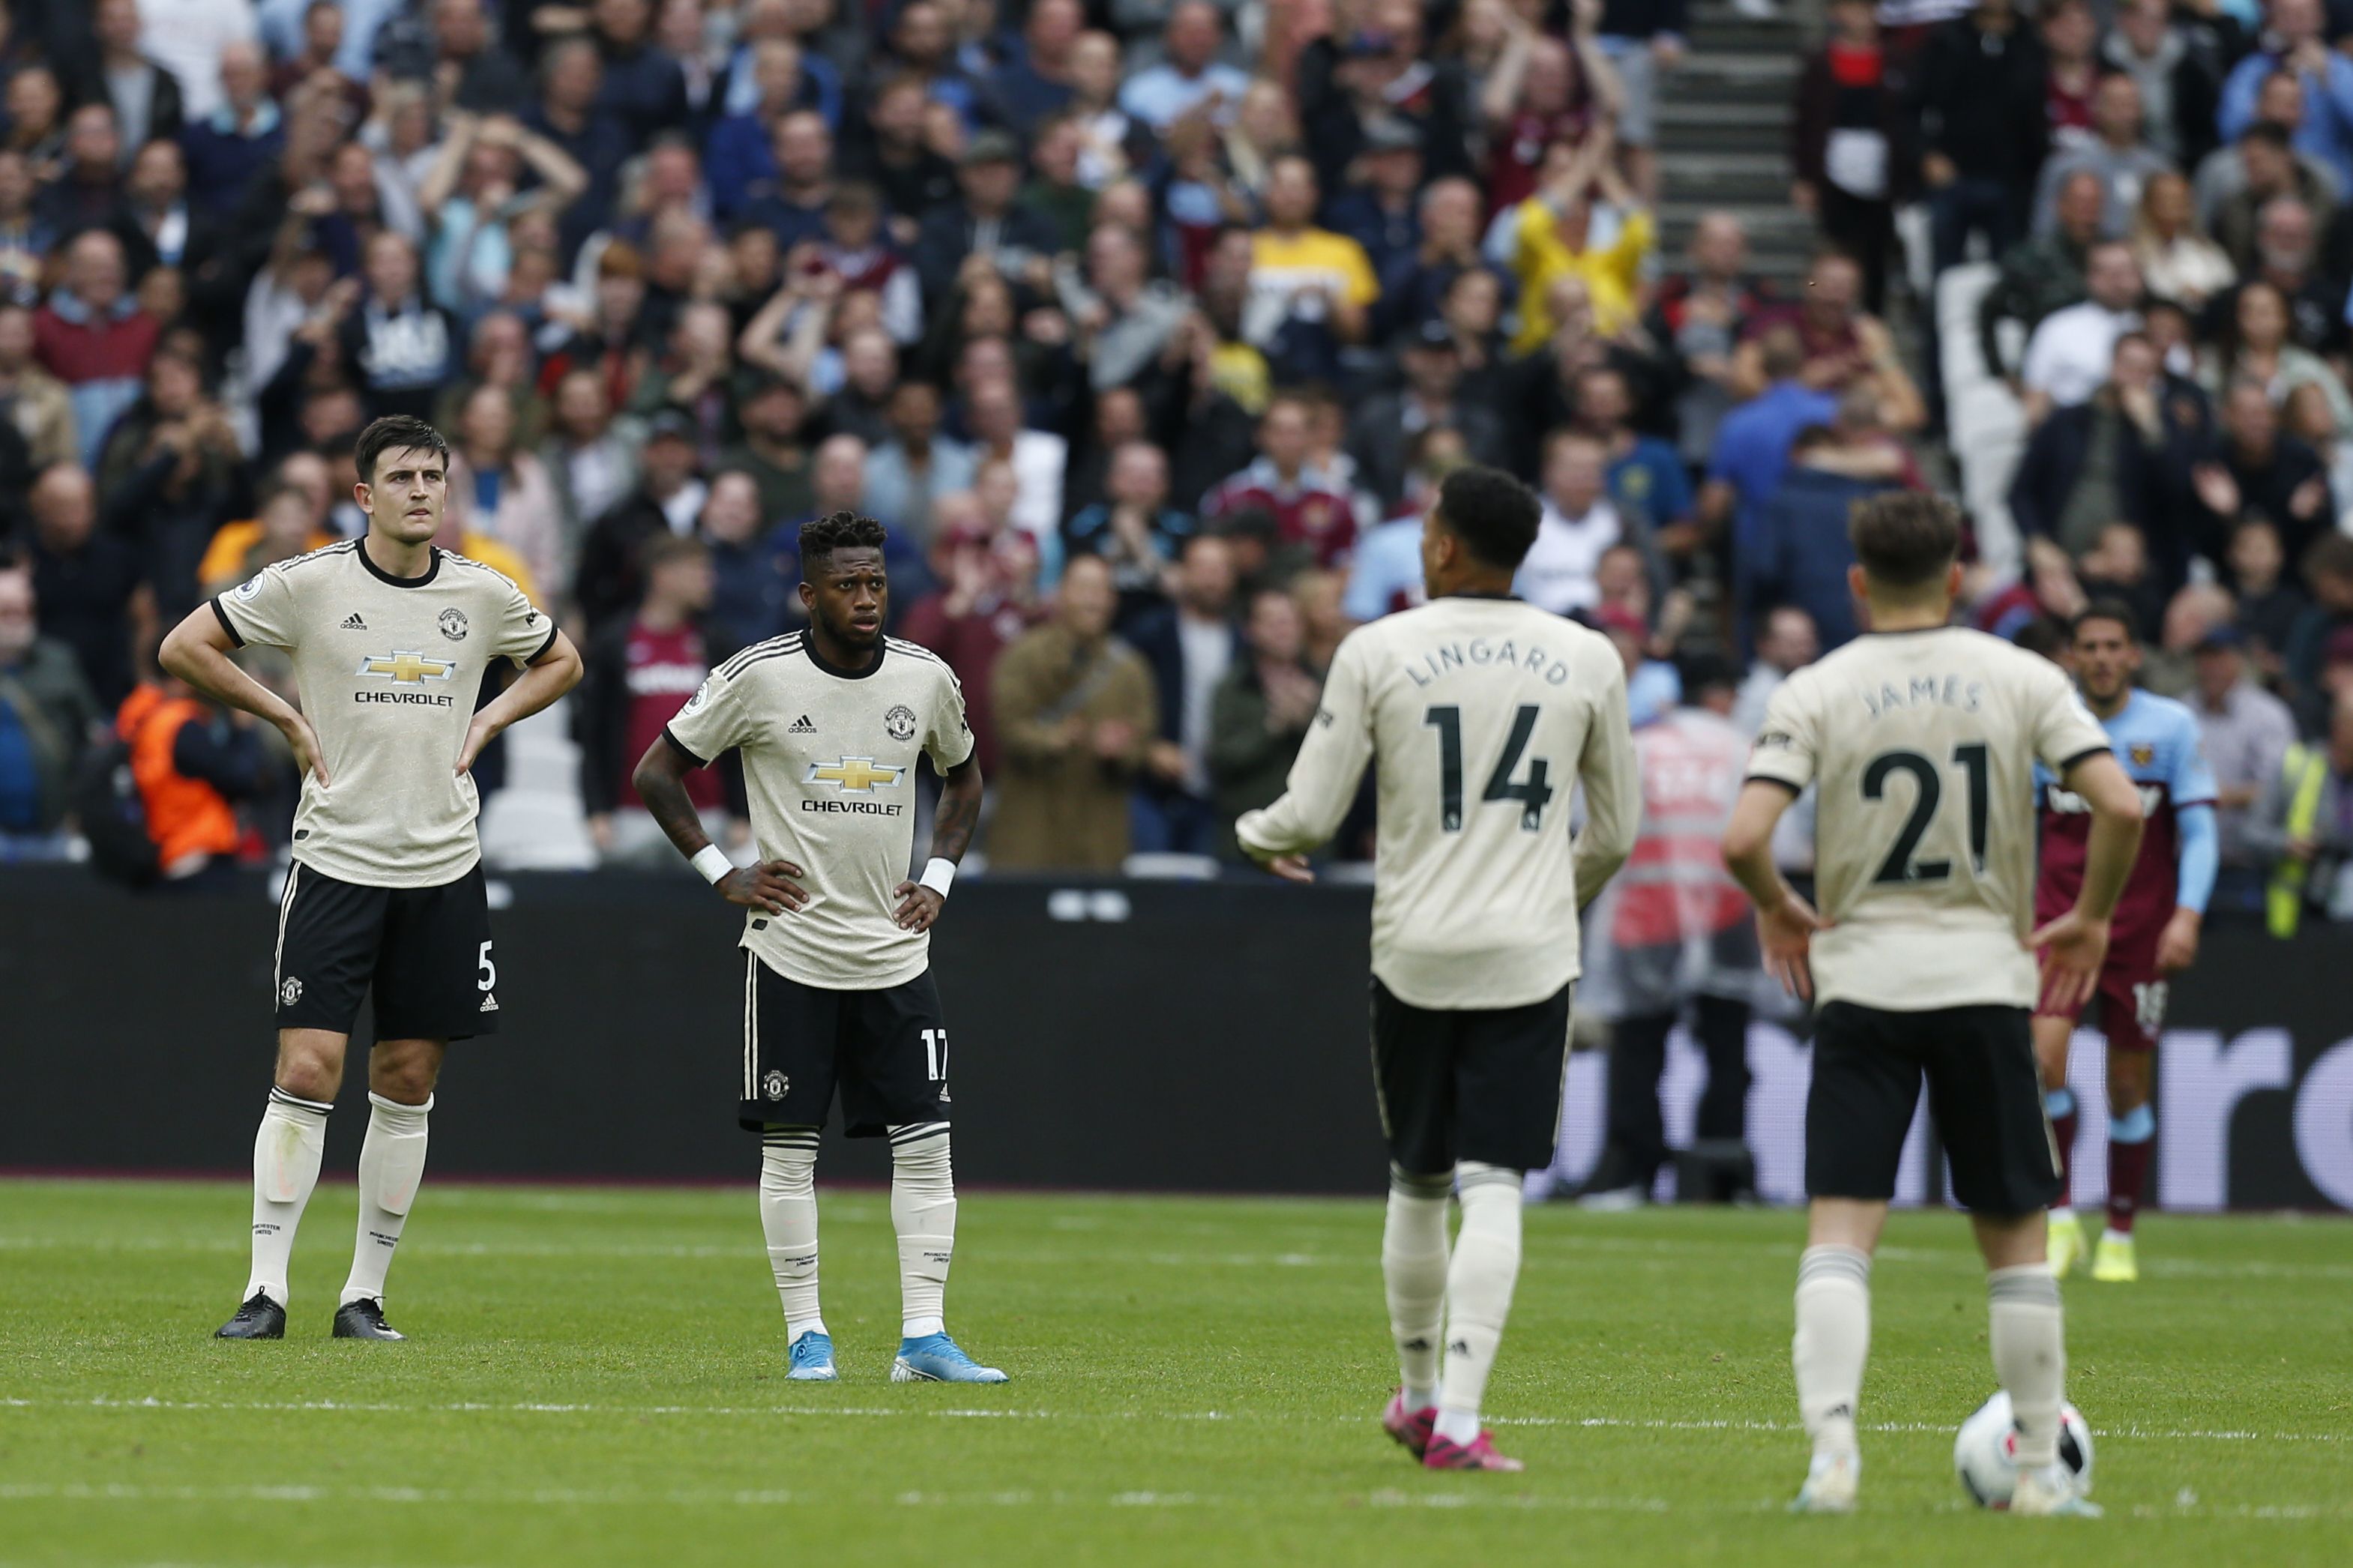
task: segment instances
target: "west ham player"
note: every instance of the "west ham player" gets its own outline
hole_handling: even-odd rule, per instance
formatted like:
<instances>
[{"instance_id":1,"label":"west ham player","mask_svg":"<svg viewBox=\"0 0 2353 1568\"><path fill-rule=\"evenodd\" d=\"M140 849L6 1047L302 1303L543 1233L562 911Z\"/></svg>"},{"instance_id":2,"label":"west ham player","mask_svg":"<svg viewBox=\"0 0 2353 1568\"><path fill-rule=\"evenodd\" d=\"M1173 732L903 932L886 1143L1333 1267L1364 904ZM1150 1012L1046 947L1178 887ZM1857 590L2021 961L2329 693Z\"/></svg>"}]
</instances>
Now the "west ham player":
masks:
<instances>
[{"instance_id":1,"label":"west ham player","mask_svg":"<svg viewBox=\"0 0 2353 1568\"><path fill-rule=\"evenodd\" d=\"M2155 1121L2151 1101L2154 1055L2167 1005L2169 976L2194 963L2219 858L2214 781L2201 751L2196 719L2187 706L2133 686L2141 656L2133 613L2123 604L2099 600L2074 617L2066 650L2082 696L2108 735L2115 753L2141 794L2147 824L2137 859L2116 910L2111 945L2096 987L2100 1025L2106 1042L2106 1094L2109 1114L2107 1215L2091 1272L2096 1282L2131 1282L2138 1278L2132 1229L2153 1150ZM2066 1077L2069 1048L2078 1007L2041 1010L2033 1021L2036 1053L2062 1162L2063 1194L2051 1217L2050 1264L2061 1278L2085 1251L2084 1231L2066 1190L2078 1110ZM2081 886L2088 824L2082 800L2040 770L2035 777L2042 812L2037 918L2049 920L2073 903Z\"/></svg>"},{"instance_id":2,"label":"west ham player","mask_svg":"<svg viewBox=\"0 0 2353 1568\"><path fill-rule=\"evenodd\" d=\"M1430 603L1366 625L1340 644L1318 712L1279 801L1240 818L1237 837L1252 857L1291 880L1313 879L1301 856L1330 837L1353 802L1368 759L1377 766L1378 795L1371 999L1375 1079L1392 1166L1381 1262L1403 1385L1383 1416L1384 1428L1430 1469L1520 1470L1480 1427L1479 1410L1512 1299L1520 1258L1523 1173L1548 1163L1558 1121L1578 951L1578 915L1630 853L1640 816L1640 790L1621 662L1605 637L1514 598L1512 578L1535 538L1541 508L1528 489L1494 469L1470 467L1448 476L1424 521L1420 556ZM1450 1259L1446 1221L1450 1191L1459 1193L1461 1230ZM1568 798L1583 783L1587 826L1571 839Z\"/></svg>"},{"instance_id":3,"label":"west ham player","mask_svg":"<svg viewBox=\"0 0 2353 1568\"><path fill-rule=\"evenodd\" d=\"M304 773L272 966L279 1038L275 1081L256 1142L251 1271L242 1306L217 1334L227 1339L282 1338L295 1230L318 1177L327 1117L342 1080L349 1032L363 996L372 991L377 1037L368 1058L370 1119L359 1164L360 1209L354 1261L332 1323L336 1337L398 1341L382 1311L385 1277L421 1180L435 1086L449 1041L497 1032L501 1009L475 822L480 805L470 769L484 744L512 723L550 705L578 681L582 664L568 640L503 574L431 545L446 502L448 445L424 421L398 416L372 423L357 440L355 500L369 521L365 536L280 563L195 611L163 643L163 668L216 700L268 721L284 732ZM299 711L238 669L229 654L250 642L290 649L303 706ZM512 659L525 673L476 713L481 681L497 659Z\"/></svg>"},{"instance_id":4,"label":"west ham player","mask_svg":"<svg viewBox=\"0 0 2353 1568\"><path fill-rule=\"evenodd\" d=\"M2052 1005L2073 1005L2094 984L2139 832L2141 801L2064 675L2048 662L1979 632L1947 625L1959 584L1957 510L1936 497L1902 493L1860 504L1850 525L1858 562L1849 578L1873 630L1790 678L1773 696L1724 846L1727 864L1756 902L1768 969L1820 1005L1807 1115L1808 1243L1799 1268L1792 1364L1814 1455L1796 1510L1839 1513L1854 1508L1861 1469L1856 1423L1869 1336L1869 1271L1925 1076L1957 1199L1969 1209L1989 1276L1990 1355L2017 1413L2017 1513L2095 1513L2055 1457L2065 1352L2058 1284L2045 1267L2045 1207L2059 1190L2058 1163L2036 1078L2029 1016L2039 992ZM2073 906L2029 937L2035 859L2030 763L2039 758L2089 805L2082 889ZM1818 914L1781 879L1770 849L1773 825L1808 784L1818 784Z\"/></svg>"},{"instance_id":5,"label":"west ham player","mask_svg":"<svg viewBox=\"0 0 2353 1568\"><path fill-rule=\"evenodd\" d=\"M975 1363L944 1331L943 1305L957 1216L949 1152L948 1031L928 963L928 938L976 823L984 789L959 684L937 655L882 634L888 598L881 524L841 511L803 525L798 534L809 628L751 646L717 668L638 763L633 782L673 843L731 903L746 909L739 1122L764 1136L761 1216L786 1321L790 1379L834 1381L834 1347L819 1310L815 1166L819 1132L838 1091L849 1137L890 1136L893 1165L891 1209L900 1251L903 1322L892 1381L1004 1383L1005 1373ZM708 839L684 777L732 748L741 751L759 863L739 870ZM916 763L927 754L944 779L928 863L919 880L905 879L913 845Z\"/></svg>"}]
</instances>

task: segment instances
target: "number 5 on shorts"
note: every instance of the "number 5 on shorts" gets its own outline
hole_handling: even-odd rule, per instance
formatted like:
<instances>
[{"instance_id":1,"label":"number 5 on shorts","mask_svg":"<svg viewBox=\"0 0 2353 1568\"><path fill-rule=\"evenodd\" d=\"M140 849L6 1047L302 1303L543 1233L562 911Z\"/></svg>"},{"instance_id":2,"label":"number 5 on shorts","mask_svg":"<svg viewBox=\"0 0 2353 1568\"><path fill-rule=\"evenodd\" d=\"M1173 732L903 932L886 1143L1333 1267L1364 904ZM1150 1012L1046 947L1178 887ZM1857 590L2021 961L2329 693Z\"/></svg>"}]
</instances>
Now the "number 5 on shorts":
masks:
<instances>
[{"instance_id":1,"label":"number 5 on shorts","mask_svg":"<svg viewBox=\"0 0 2353 1568\"><path fill-rule=\"evenodd\" d=\"M478 957L478 988L484 993L493 992L497 980L497 970L491 955L492 942L485 940L480 945Z\"/></svg>"},{"instance_id":2,"label":"number 5 on shorts","mask_svg":"<svg viewBox=\"0 0 2353 1568\"><path fill-rule=\"evenodd\" d=\"M947 1031L944 1028L926 1027L921 1031L926 1056L928 1079L934 1082L943 1081L945 1078L947 1060Z\"/></svg>"}]
</instances>

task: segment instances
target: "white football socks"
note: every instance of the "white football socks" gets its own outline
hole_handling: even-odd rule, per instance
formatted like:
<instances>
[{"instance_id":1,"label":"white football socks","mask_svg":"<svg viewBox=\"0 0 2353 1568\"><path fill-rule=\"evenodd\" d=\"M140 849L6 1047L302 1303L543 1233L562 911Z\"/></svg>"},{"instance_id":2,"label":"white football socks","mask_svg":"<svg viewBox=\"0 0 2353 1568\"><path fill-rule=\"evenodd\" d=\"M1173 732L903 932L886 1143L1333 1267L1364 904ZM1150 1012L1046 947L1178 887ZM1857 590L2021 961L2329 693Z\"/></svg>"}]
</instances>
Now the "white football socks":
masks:
<instances>
[{"instance_id":1,"label":"white football socks","mask_svg":"<svg viewBox=\"0 0 2353 1568\"><path fill-rule=\"evenodd\" d=\"M289 1302L288 1277L290 1255L301 1216L316 1184L322 1161L325 1125L332 1104L304 1100L273 1087L258 1131L255 1147L251 1273L241 1300L249 1300L258 1289L283 1309Z\"/></svg>"},{"instance_id":2,"label":"white football socks","mask_svg":"<svg viewBox=\"0 0 2353 1568\"><path fill-rule=\"evenodd\" d=\"M1988 1276L1990 1351L1999 1383L2010 1394L2017 1430L2016 1460L2021 1469L2038 1468L2055 1460L2065 1363L2063 1312L2058 1284L2044 1263L1994 1269Z\"/></svg>"},{"instance_id":3,"label":"white football socks","mask_svg":"<svg viewBox=\"0 0 2353 1568\"><path fill-rule=\"evenodd\" d=\"M889 1128L893 1163L891 1210L900 1254L902 1297L902 1337L912 1339L944 1332L944 1295L953 1257L957 1206L952 1175L948 1123L928 1122Z\"/></svg>"},{"instance_id":4,"label":"white football socks","mask_svg":"<svg viewBox=\"0 0 2353 1568\"><path fill-rule=\"evenodd\" d=\"M1792 1356L1801 1415L1818 1457L1857 1453L1856 1414L1870 1339L1869 1254L1840 1244L1808 1247L1801 1255L1796 1294L1796 1326Z\"/></svg>"},{"instance_id":5,"label":"white football socks","mask_svg":"<svg viewBox=\"0 0 2353 1568\"><path fill-rule=\"evenodd\" d=\"M1383 1236L1381 1258L1389 1319L1399 1362L1405 1407L1414 1413L1436 1405L1439 1361L1449 1263L1447 1214L1451 1175L1413 1176L1393 1166Z\"/></svg>"},{"instance_id":6,"label":"white football socks","mask_svg":"<svg viewBox=\"0 0 2353 1568\"><path fill-rule=\"evenodd\" d=\"M359 1210L353 1267L341 1297L342 1305L366 1299L382 1302L386 1273L421 1182L427 1148L427 1117L434 1102L431 1096L421 1105L406 1105L370 1092L371 1115L358 1166Z\"/></svg>"},{"instance_id":7,"label":"white football socks","mask_svg":"<svg viewBox=\"0 0 2353 1568\"><path fill-rule=\"evenodd\" d=\"M806 1331L827 1332L819 1308L818 1215L813 1183L820 1131L816 1127L770 1127L765 1131L759 1194L763 1229L787 1327L787 1345L796 1342Z\"/></svg>"},{"instance_id":8,"label":"white football socks","mask_svg":"<svg viewBox=\"0 0 2353 1568\"><path fill-rule=\"evenodd\" d=\"M1436 1429L1438 1435L1466 1445L1478 1438L1480 1408L1513 1297L1522 1252L1522 1173L1482 1163L1465 1161L1456 1170L1461 1220L1446 1278L1447 1331Z\"/></svg>"}]
</instances>

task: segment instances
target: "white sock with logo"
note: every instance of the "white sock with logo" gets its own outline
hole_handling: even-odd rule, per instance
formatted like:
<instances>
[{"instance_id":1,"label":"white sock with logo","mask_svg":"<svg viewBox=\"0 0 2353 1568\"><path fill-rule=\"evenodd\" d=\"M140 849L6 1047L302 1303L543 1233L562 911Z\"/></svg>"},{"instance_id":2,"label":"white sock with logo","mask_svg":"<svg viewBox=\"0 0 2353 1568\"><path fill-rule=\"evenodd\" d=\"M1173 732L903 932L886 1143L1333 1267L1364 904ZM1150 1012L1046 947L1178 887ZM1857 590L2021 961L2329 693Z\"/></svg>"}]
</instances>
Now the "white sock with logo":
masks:
<instances>
[{"instance_id":1,"label":"white sock with logo","mask_svg":"<svg viewBox=\"0 0 2353 1568\"><path fill-rule=\"evenodd\" d=\"M254 1154L254 1190L250 1277L240 1300L249 1300L259 1289L283 1309L290 1301L288 1280L290 1255L301 1217L316 1184L322 1157L324 1131L332 1104L304 1100L273 1087L257 1134Z\"/></svg>"},{"instance_id":2,"label":"white sock with logo","mask_svg":"<svg viewBox=\"0 0 2353 1568\"><path fill-rule=\"evenodd\" d=\"M1403 1401L1409 1412L1426 1410L1437 1404L1439 1364L1449 1263L1447 1214L1451 1184L1451 1173L1428 1177L1411 1175L1392 1165L1381 1257L1388 1310L1399 1363Z\"/></svg>"},{"instance_id":3,"label":"white sock with logo","mask_svg":"<svg viewBox=\"0 0 2353 1568\"><path fill-rule=\"evenodd\" d=\"M890 1128L893 1163L891 1210L900 1254L902 1297L902 1338L913 1339L944 1332L944 1295L953 1257L957 1207L953 1186L948 1123L928 1122Z\"/></svg>"},{"instance_id":4,"label":"white sock with logo","mask_svg":"<svg viewBox=\"0 0 2353 1568\"><path fill-rule=\"evenodd\" d=\"M817 1127L769 1125L765 1131L759 1194L763 1231L786 1322L788 1347L807 1332L827 1333L819 1308L818 1213L812 1183L820 1134Z\"/></svg>"},{"instance_id":5,"label":"white sock with logo","mask_svg":"<svg viewBox=\"0 0 2353 1568\"><path fill-rule=\"evenodd\" d=\"M1462 1445L1476 1440L1484 1387L1495 1359L1514 1293L1522 1252L1522 1173L1478 1162L1463 1161L1456 1168L1461 1220L1446 1278L1447 1329L1436 1426L1438 1435Z\"/></svg>"},{"instance_id":6,"label":"white sock with logo","mask_svg":"<svg viewBox=\"0 0 2353 1568\"><path fill-rule=\"evenodd\" d=\"M2063 1310L2058 1283L2042 1263L1991 1270L1989 1274L1989 1348L2000 1384L2010 1394L2017 1432L2016 1458L2021 1469L2039 1468L2055 1460L2065 1364Z\"/></svg>"},{"instance_id":7,"label":"white sock with logo","mask_svg":"<svg viewBox=\"0 0 2353 1568\"><path fill-rule=\"evenodd\" d=\"M382 1302L387 1271L421 1182L427 1147L427 1119L434 1101L431 1096L421 1105L406 1105L370 1092L371 1116L359 1163L359 1213L353 1267L341 1297L343 1305L365 1299Z\"/></svg>"},{"instance_id":8,"label":"white sock with logo","mask_svg":"<svg viewBox=\"0 0 2353 1568\"><path fill-rule=\"evenodd\" d=\"M1857 1453L1856 1415L1870 1336L1870 1255L1850 1246L1824 1245L1808 1247L1801 1255L1795 1300L1796 1322L1792 1358L1802 1417L1818 1456Z\"/></svg>"}]
</instances>

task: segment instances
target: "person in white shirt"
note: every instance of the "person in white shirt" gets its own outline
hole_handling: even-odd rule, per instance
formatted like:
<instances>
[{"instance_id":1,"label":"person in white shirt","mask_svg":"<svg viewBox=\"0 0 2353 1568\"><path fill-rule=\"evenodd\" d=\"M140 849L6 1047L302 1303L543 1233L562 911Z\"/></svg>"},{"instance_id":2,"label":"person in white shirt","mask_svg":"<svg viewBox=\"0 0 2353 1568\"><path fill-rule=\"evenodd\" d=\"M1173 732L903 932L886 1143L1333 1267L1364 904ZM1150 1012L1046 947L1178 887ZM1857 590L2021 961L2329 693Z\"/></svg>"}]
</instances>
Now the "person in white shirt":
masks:
<instances>
[{"instance_id":1,"label":"person in white shirt","mask_svg":"<svg viewBox=\"0 0 2353 1568\"><path fill-rule=\"evenodd\" d=\"M2124 241L2103 241L2091 247L2085 262L2089 299L2050 314L2036 327L2027 345L2021 374L2029 421L2036 424L2053 408L2081 405L2107 380L2116 338L2140 326L2141 274L2131 247Z\"/></svg>"},{"instance_id":2,"label":"person in white shirt","mask_svg":"<svg viewBox=\"0 0 2353 1568\"><path fill-rule=\"evenodd\" d=\"M1627 534L1626 521L1606 491L1606 456L1600 442L1580 433L1561 429L1546 439L1543 479L1541 521L1536 540L1514 575L1514 591L1533 605L1559 615L1592 608L1600 601L1596 577L1602 555Z\"/></svg>"},{"instance_id":3,"label":"person in white shirt","mask_svg":"<svg viewBox=\"0 0 2353 1568\"><path fill-rule=\"evenodd\" d=\"M258 25L252 0L140 0L140 52L170 72L179 85L185 123L200 124L227 100L220 75L220 56L232 42L258 42Z\"/></svg>"}]
</instances>

